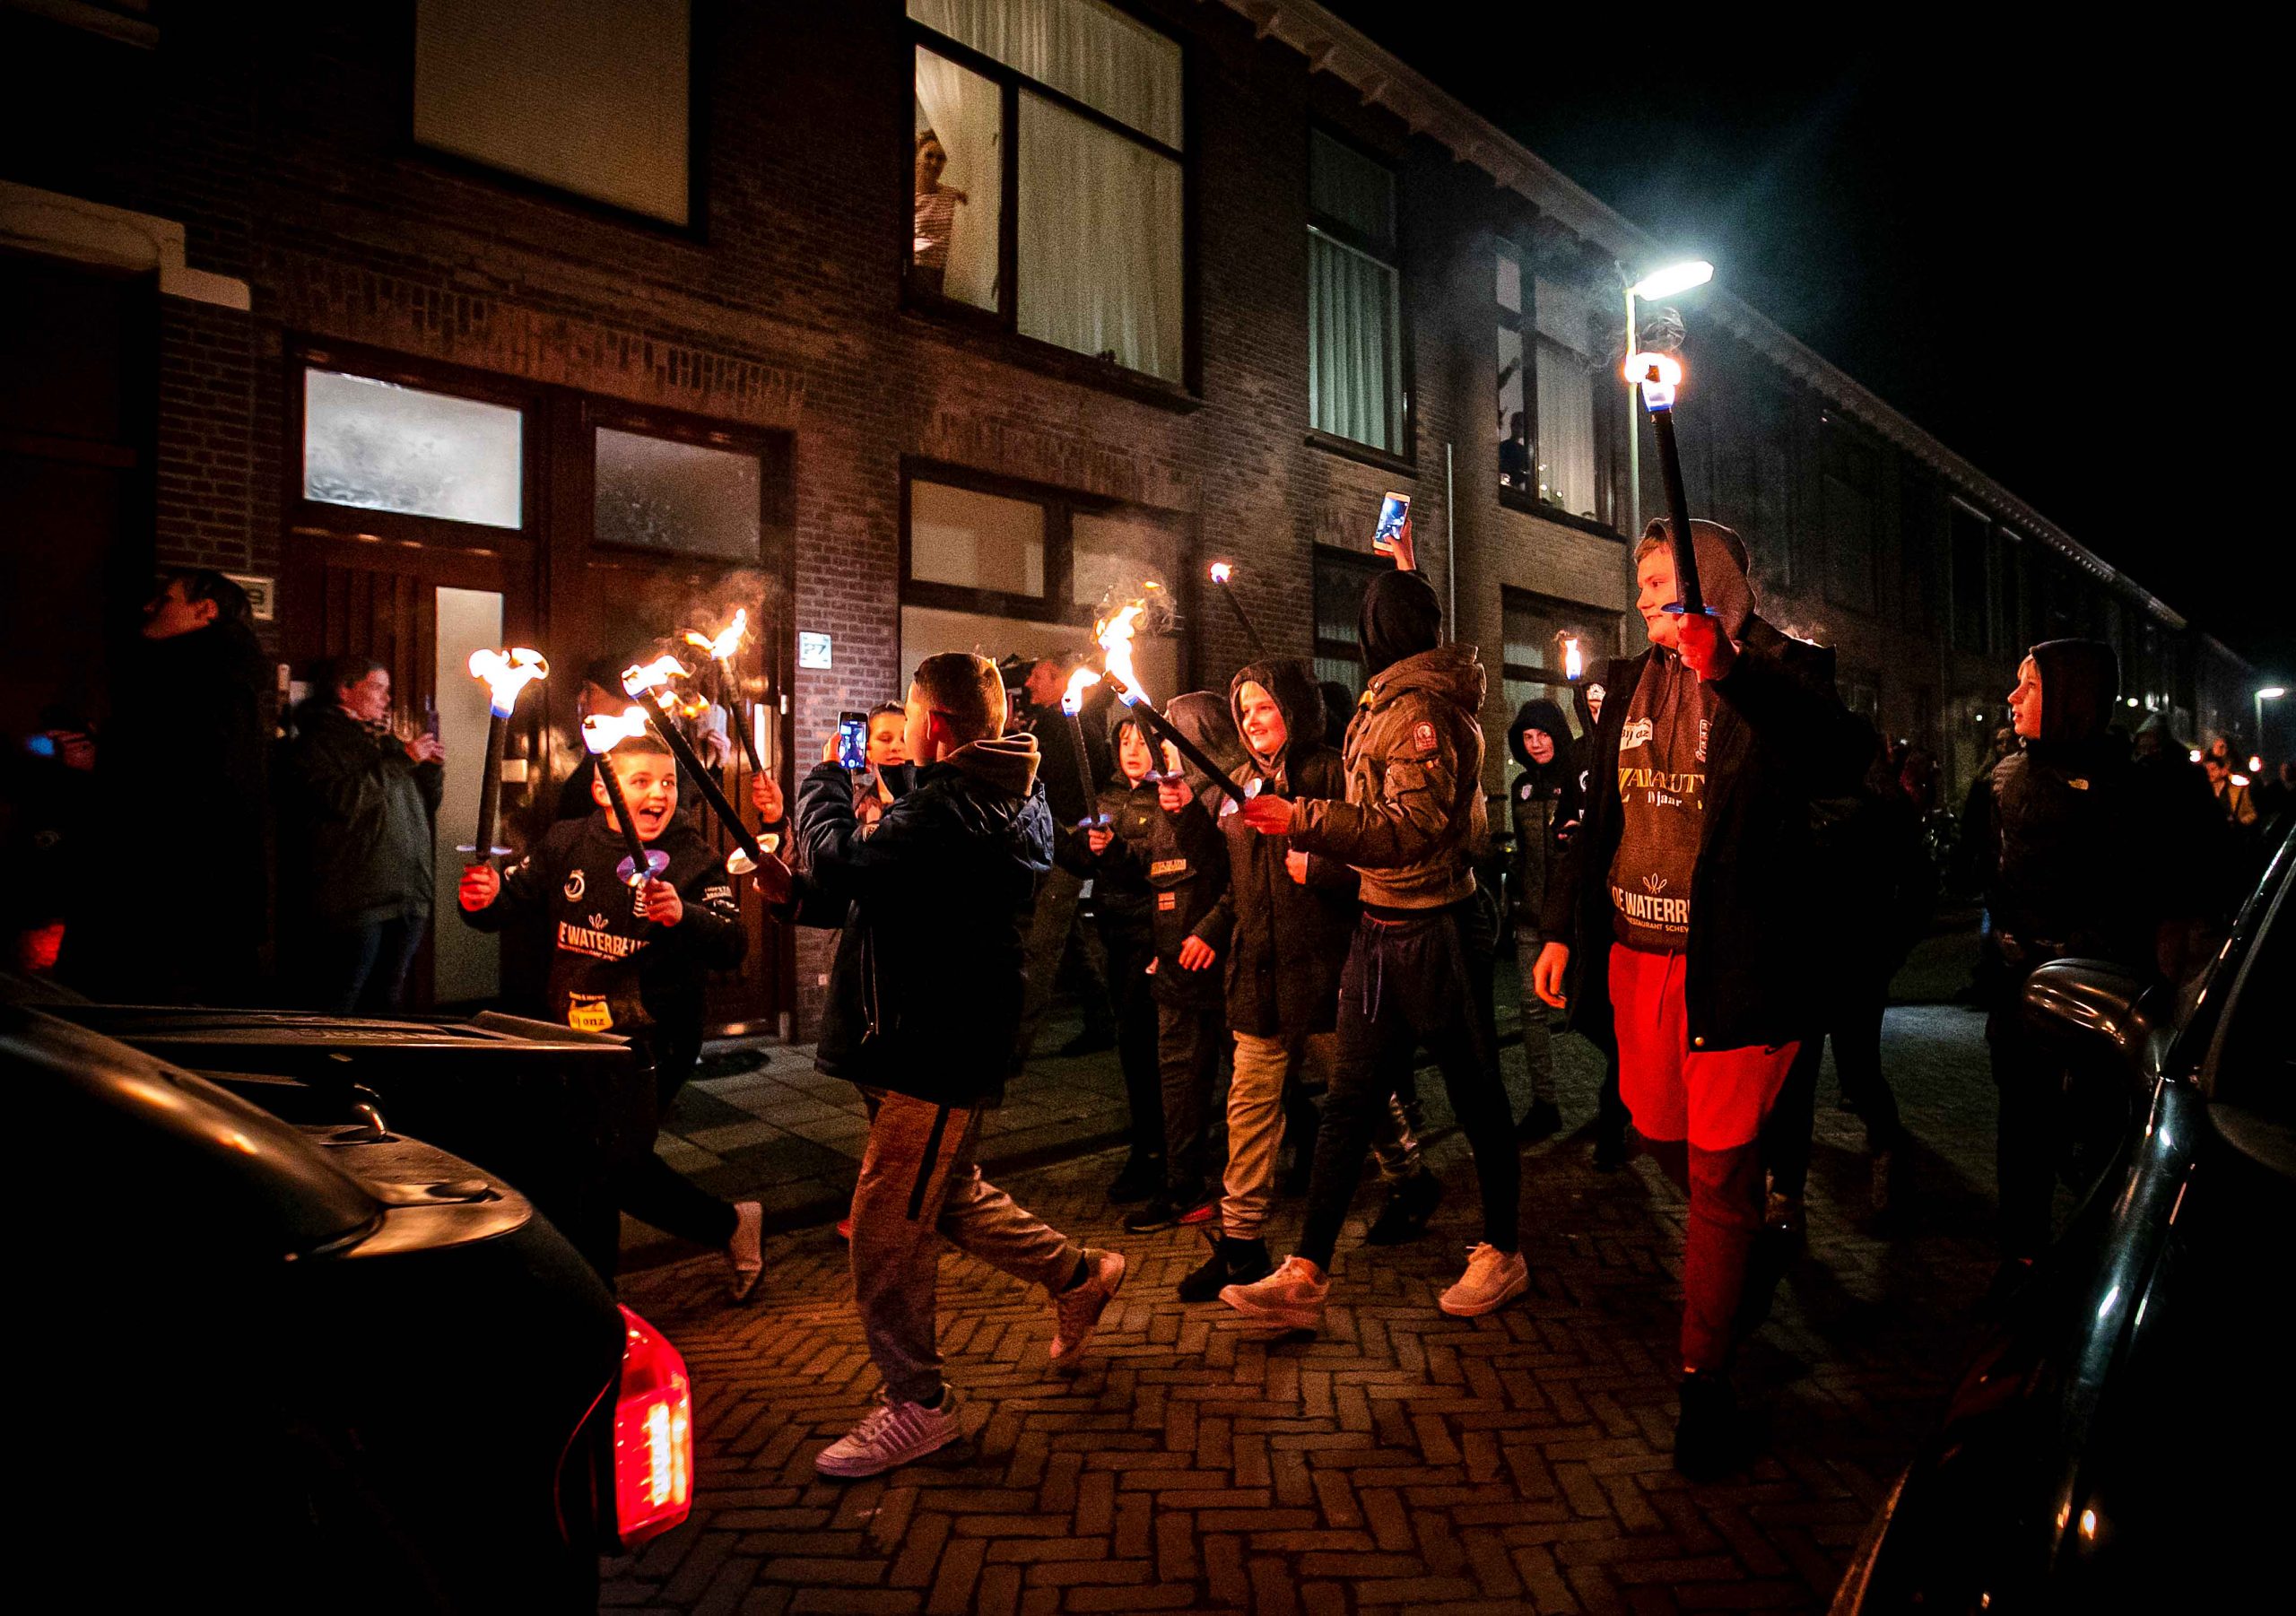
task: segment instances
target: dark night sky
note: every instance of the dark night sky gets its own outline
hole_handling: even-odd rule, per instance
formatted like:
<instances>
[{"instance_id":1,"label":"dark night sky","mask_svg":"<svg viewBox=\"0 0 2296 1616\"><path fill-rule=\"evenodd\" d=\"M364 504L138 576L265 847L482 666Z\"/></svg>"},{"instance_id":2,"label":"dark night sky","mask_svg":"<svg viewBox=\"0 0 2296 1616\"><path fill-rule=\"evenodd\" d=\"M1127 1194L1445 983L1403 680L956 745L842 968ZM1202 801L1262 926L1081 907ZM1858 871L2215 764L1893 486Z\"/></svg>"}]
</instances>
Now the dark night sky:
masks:
<instances>
[{"instance_id":1,"label":"dark night sky","mask_svg":"<svg viewBox=\"0 0 2296 1616\"><path fill-rule=\"evenodd\" d=\"M2296 674L2296 637L2283 603L2296 595L2296 536L2251 469L2289 464L2284 428L2263 437L2224 359L2238 337L2283 368L2296 366L2271 315L2289 291L2233 284L2265 256L2256 193L2235 195L2236 180L2257 173L2264 113L2238 108L2222 53L2237 38L2180 39L2155 19L2115 39L2100 13L2031 40L1978 35L1941 12L1925 37L1822 39L1806 28L1751 23L1746 11L1688 30L1630 10L1596 30L1532 7L1483 12L1393 0L1325 0L1326 5L1451 91L1674 251L1715 261L1719 281L2270 674ZM1625 44L1647 95L1629 99L1600 64ZM2261 511L2260 538L2236 554L2231 528ZM1682 300L1695 338L1695 294Z\"/></svg>"}]
</instances>

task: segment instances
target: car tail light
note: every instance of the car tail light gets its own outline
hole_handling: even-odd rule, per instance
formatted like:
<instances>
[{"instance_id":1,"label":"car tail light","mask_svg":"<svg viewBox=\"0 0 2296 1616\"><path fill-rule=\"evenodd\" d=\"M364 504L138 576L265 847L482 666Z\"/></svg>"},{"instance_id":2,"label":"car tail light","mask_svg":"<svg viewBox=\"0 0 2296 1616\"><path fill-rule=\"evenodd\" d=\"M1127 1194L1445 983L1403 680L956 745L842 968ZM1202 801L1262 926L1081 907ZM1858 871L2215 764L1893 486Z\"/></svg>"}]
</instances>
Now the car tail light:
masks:
<instances>
[{"instance_id":1,"label":"car tail light","mask_svg":"<svg viewBox=\"0 0 2296 1616\"><path fill-rule=\"evenodd\" d=\"M666 1339L628 1307L622 1307L626 1335L614 1422L614 1485L618 1531L624 1546L633 1547L675 1526L689 1515L691 1498L692 1455L691 1384L683 1357Z\"/></svg>"}]
</instances>

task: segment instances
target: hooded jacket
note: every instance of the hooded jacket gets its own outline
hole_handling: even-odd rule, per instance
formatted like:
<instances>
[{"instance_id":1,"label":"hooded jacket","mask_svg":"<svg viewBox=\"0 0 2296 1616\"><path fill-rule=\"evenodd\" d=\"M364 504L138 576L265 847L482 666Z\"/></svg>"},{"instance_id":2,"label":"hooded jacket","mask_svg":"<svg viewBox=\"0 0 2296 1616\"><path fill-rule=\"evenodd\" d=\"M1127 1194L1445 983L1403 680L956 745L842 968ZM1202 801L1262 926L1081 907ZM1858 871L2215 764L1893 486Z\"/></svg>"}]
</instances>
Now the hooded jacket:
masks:
<instances>
[{"instance_id":1,"label":"hooded jacket","mask_svg":"<svg viewBox=\"0 0 2296 1616\"><path fill-rule=\"evenodd\" d=\"M1379 659L1413 641L1396 631L1396 619L1432 637L1433 628L1405 592L1402 609L1374 602L1389 578L1415 581L1431 607L1433 592L1413 574L1383 574L1367 592L1364 621L1367 668L1377 663L1348 731L1344 758L1345 800L1303 797L1298 802L1291 843L1301 850L1342 861L1357 869L1363 904L1395 909L1427 909L1461 902L1477 891L1471 863L1488 839L1488 821L1481 783L1484 741L1478 719L1487 683L1473 646L1438 644L1384 663Z\"/></svg>"},{"instance_id":2,"label":"hooded jacket","mask_svg":"<svg viewBox=\"0 0 2296 1616\"><path fill-rule=\"evenodd\" d=\"M1179 949L1191 935L1198 938L1225 957L1229 925L1219 901L1228 887L1228 852L1200 807L1205 793L1220 799L1218 791L1184 760L1184 772L1196 791L1187 812L1166 813L1152 778L1133 786L1119 779L1100 795L1100 812L1110 820L1116 838L1091 861L1096 907L1107 914L1131 915L1151 934L1156 962L1151 988L1158 1003L1217 1005L1222 976L1216 968L1188 971L1178 964ZM1175 697L1164 715L1220 761L1222 750L1202 720L1204 705L1222 713L1218 698L1203 691ZM1118 752L1118 734L1130 718L1120 706L1108 725L1112 755Z\"/></svg>"},{"instance_id":3,"label":"hooded jacket","mask_svg":"<svg viewBox=\"0 0 2296 1616\"><path fill-rule=\"evenodd\" d=\"M1224 976L1228 1022L1234 1032L1289 1041L1335 1028L1339 979L1354 928L1358 877L1348 865L1326 856L1309 855L1306 883L1293 881L1286 866L1287 838L1265 836L1248 828L1225 795L1213 795L1207 807L1217 817L1231 875L1220 905L1230 931ZM1232 733L1242 734L1241 692L1246 683L1257 683L1274 696L1284 719L1288 741L1276 757L1264 759L1249 753L1230 777L1247 789L1307 800L1331 800L1344 795L1346 782L1340 755L1323 742L1323 705L1319 692L1300 663L1276 661L1249 664L1231 679L1228 705ZM1206 807L1192 804L1187 812L1205 823Z\"/></svg>"},{"instance_id":4,"label":"hooded jacket","mask_svg":"<svg viewBox=\"0 0 2296 1616\"><path fill-rule=\"evenodd\" d=\"M1688 1027L1694 1049L1721 1049L1796 1041L1818 1024L1823 987L1813 966L1832 944L1831 906L1861 899L1822 890L1815 876L1813 802L1856 790L1866 763L1863 735L1835 694L1832 652L1782 633L1753 613L1749 601L1739 612L1738 654L1727 675L1711 684L1718 702L1709 741L1703 814L1693 872L1685 974ZM1615 923L1608 874L1623 830L1619 761L1626 702L1652 658L1673 655L1654 647L1636 657L1607 661L1593 677L1608 691L1596 731L1582 822L1552 867L1541 923L1543 935L1571 947L1569 1000L1571 1023L1603 1045L1614 1037L1606 966ZM1744 597L1743 572L1722 547L1700 544L1703 593L1718 606Z\"/></svg>"},{"instance_id":5,"label":"hooded jacket","mask_svg":"<svg viewBox=\"0 0 2296 1616\"><path fill-rule=\"evenodd\" d=\"M1508 732L1508 748L1521 769L1509 786L1509 809L1513 844L1508 868L1509 909L1519 927L1535 926L1543 902L1547 870L1554 853L1553 835L1566 799L1576 800L1572 788L1580 771L1572 758L1577 746L1560 708L1551 700L1535 698L1519 708ZM1523 733L1535 727L1552 738L1555 751L1547 764L1534 763L1524 744Z\"/></svg>"},{"instance_id":6,"label":"hooded jacket","mask_svg":"<svg viewBox=\"0 0 2296 1616\"><path fill-rule=\"evenodd\" d=\"M330 699L315 697L298 709L298 734L285 752L280 830L283 895L296 899L309 919L329 929L429 915L433 906L435 817L443 789L443 766L436 761L414 763L396 740L360 721Z\"/></svg>"},{"instance_id":7,"label":"hooded jacket","mask_svg":"<svg viewBox=\"0 0 2296 1616\"><path fill-rule=\"evenodd\" d=\"M1023 998L1025 940L1039 880L1053 864L1053 824L1037 769L1036 740L1026 734L970 743L947 758L916 770L912 786L890 805L865 837L855 814L850 778L833 761L816 766L799 787L795 837L806 867L791 897L801 905L812 891L848 904L831 972L815 1065L825 1073L952 1108L997 1104L1020 1059L1014 1047Z\"/></svg>"}]
</instances>

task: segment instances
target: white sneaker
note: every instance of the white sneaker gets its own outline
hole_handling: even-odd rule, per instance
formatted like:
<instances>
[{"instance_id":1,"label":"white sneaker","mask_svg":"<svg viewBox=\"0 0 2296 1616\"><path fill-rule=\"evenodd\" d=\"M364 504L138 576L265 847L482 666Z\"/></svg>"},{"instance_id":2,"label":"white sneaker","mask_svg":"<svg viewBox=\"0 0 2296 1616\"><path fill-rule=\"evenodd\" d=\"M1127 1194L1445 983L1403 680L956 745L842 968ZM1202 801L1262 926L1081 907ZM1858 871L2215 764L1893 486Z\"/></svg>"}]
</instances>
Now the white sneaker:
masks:
<instances>
[{"instance_id":1,"label":"white sneaker","mask_svg":"<svg viewBox=\"0 0 2296 1616\"><path fill-rule=\"evenodd\" d=\"M957 1400L952 1387L944 1387L938 1407L901 1401L880 1392L879 1401L853 1430L818 1455L813 1464L819 1474L840 1480L873 1477L936 1451L961 1436L956 1414Z\"/></svg>"},{"instance_id":2,"label":"white sneaker","mask_svg":"<svg viewBox=\"0 0 2296 1616\"><path fill-rule=\"evenodd\" d=\"M1106 1308L1122 1285L1127 1264L1121 1253L1087 1248L1082 1255L1090 1270L1085 1280L1052 1298L1057 1329L1048 1351L1052 1361L1072 1360L1080 1354Z\"/></svg>"},{"instance_id":3,"label":"white sneaker","mask_svg":"<svg viewBox=\"0 0 2296 1616\"><path fill-rule=\"evenodd\" d=\"M762 1231L761 1204L746 1201L735 1203L737 1227L725 1252L732 1273L728 1289L733 1301L745 1301L753 1291L762 1273L761 1235Z\"/></svg>"},{"instance_id":4,"label":"white sneaker","mask_svg":"<svg viewBox=\"0 0 2296 1616\"><path fill-rule=\"evenodd\" d=\"M1525 1290L1528 1285L1527 1264L1520 1253L1503 1253L1487 1243L1480 1243L1471 1249L1463 1278L1438 1299L1441 1311L1455 1316L1472 1317L1489 1314Z\"/></svg>"},{"instance_id":5,"label":"white sneaker","mask_svg":"<svg viewBox=\"0 0 2296 1616\"><path fill-rule=\"evenodd\" d=\"M1289 1255L1273 1273L1250 1284L1227 1286L1219 1292L1221 1300L1250 1319L1287 1328L1313 1330L1321 1327L1330 1289L1328 1278L1319 1277L1314 1264L1296 1255Z\"/></svg>"}]
</instances>

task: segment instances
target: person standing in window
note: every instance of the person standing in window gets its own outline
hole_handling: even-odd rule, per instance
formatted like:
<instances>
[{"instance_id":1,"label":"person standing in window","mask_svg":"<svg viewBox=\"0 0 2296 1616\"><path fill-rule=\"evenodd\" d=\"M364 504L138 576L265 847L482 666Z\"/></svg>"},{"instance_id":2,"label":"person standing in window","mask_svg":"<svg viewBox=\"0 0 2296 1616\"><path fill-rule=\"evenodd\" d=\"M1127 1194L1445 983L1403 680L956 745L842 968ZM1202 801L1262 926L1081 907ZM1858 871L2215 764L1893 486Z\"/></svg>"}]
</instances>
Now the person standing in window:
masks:
<instances>
[{"instance_id":1,"label":"person standing in window","mask_svg":"<svg viewBox=\"0 0 2296 1616\"><path fill-rule=\"evenodd\" d=\"M1500 479L1504 486L1527 491L1531 485L1532 454L1527 439L1527 424L1525 412L1518 411L1511 413L1509 422L1509 435L1499 446Z\"/></svg>"},{"instance_id":2,"label":"person standing in window","mask_svg":"<svg viewBox=\"0 0 2296 1616\"><path fill-rule=\"evenodd\" d=\"M947 164L947 155L937 136L928 129L917 136L914 175L913 269L923 288L936 297L943 294L956 207L970 201L965 191L939 183Z\"/></svg>"}]
</instances>

